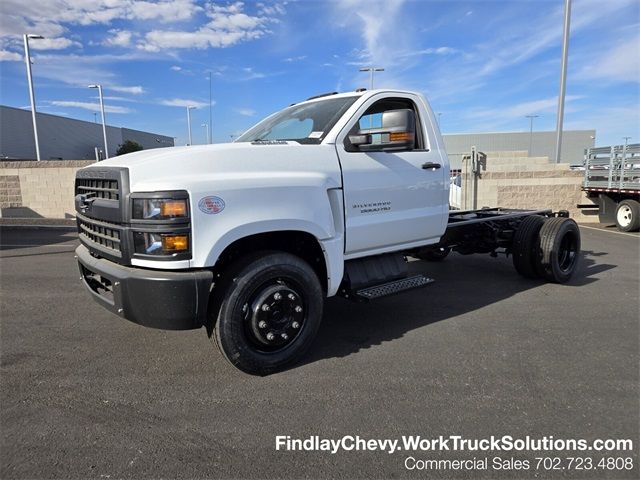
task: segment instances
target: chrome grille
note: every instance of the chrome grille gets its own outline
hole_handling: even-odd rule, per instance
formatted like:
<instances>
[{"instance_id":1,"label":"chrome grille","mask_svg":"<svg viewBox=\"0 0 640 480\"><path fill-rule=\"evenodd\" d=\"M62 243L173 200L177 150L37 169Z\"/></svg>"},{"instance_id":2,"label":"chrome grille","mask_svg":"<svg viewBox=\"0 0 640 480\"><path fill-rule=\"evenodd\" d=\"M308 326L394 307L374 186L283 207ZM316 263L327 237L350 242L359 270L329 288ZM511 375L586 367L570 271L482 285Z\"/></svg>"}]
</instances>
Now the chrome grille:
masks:
<instances>
[{"instance_id":1,"label":"chrome grille","mask_svg":"<svg viewBox=\"0 0 640 480\"><path fill-rule=\"evenodd\" d=\"M102 222L98 223L89 221L83 218L78 218L79 235L87 240L108 251L113 255L121 256L122 252L121 245L121 231L116 225L108 224Z\"/></svg>"},{"instance_id":2,"label":"chrome grille","mask_svg":"<svg viewBox=\"0 0 640 480\"><path fill-rule=\"evenodd\" d=\"M78 178L76 181L76 194L86 194L91 197L112 200L119 200L120 196L118 186L118 181L111 179L100 179Z\"/></svg>"}]
</instances>

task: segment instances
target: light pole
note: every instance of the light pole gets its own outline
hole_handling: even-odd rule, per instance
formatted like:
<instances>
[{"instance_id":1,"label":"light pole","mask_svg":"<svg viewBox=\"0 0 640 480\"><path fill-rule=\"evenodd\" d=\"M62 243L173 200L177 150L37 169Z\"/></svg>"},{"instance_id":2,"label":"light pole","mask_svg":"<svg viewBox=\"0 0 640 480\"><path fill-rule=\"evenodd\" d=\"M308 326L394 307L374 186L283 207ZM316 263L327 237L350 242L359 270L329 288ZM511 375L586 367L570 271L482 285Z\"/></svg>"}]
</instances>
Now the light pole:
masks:
<instances>
[{"instance_id":1,"label":"light pole","mask_svg":"<svg viewBox=\"0 0 640 480\"><path fill-rule=\"evenodd\" d=\"M372 67L364 67L359 69L360 72L370 72L370 90L374 90L374 72L380 72L384 71L384 68L370 66Z\"/></svg>"},{"instance_id":2,"label":"light pole","mask_svg":"<svg viewBox=\"0 0 640 480\"><path fill-rule=\"evenodd\" d=\"M442 112L438 112L437 115L438 127L441 128L441 118Z\"/></svg>"},{"instance_id":3,"label":"light pole","mask_svg":"<svg viewBox=\"0 0 640 480\"><path fill-rule=\"evenodd\" d=\"M207 131L207 139L208 137L207 143L211 143L212 139L212 72L208 70L209 88L209 123Z\"/></svg>"},{"instance_id":4,"label":"light pole","mask_svg":"<svg viewBox=\"0 0 640 480\"><path fill-rule=\"evenodd\" d=\"M29 40L44 39L44 37L40 35L30 34L24 34L23 37L24 43L25 59L27 70L28 84L31 104L32 116L36 154L37 161L41 160L37 127L36 112L36 104L33 84L30 53L29 44Z\"/></svg>"},{"instance_id":5,"label":"light pole","mask_svg":"<svg viewBox=\"0 0 640 480\"><path fill-rule=\"evenodd\" d=\"M528 151L530 158L532 155L531 156L532 149L532 142L533 126L533 122L534 118L538 118L540 116L538 115L525 115L527 116L525 117L530 119L530 130L529 147L529 151Z\"/></svg>"},{"instance_id":6,"label":"light pole","mask_svg":"<svg viewBox=\"0 0 640 480\"><path fill-rule=\"evenodd\" d=\"M102 124L103 136L105 152L105 158L108 159L109 157L106 127L105 112L103 98L102 86L99 84L93 84L88 86L88 88L97 88L98 90L100 103Z\"/></svg>"},{"instance_id":7,"label":"light pole","mask_svg":"<svg viewBox=\"0 0 640 480\"><path fill-rule=\"evenodd\" d=\"M200 125L205 128L206 140L208 145L210 143L209 130L209 125L206 123L204 123Z\"/></svg>"},{"instance_id":8,"label":"light pole","mask_svg":"<svg viewBox=\"0 0 640 480\"><path fill-rule=\"evenodd\" d=\"M625 137L621 137L625 140L624 148L626 152L626 150L628 145L628 140L632 138L633 137L627 136L623 136Z\"/></svg>"},{"instance_id":9,"label":"light pole","mask_svg":"<svg viewBox=\"0 0 640 480\"><path fill-rule=\"evenodd\" d=\"M192 145L192 141L191 120L191 110L197 108L194 106L188 106L190 105L186 106L187 112L188 132L189 145Z\"/></svg>"},{"instance_id":10,"label":"light pole","mask_svg":"<svg viewBox=\"0 0 640 480\"><path fill-rule=\"evenodd\" d=\"M560 163L562 141L563 121L566 85L566 81L570 28L571 0L565 0L563 42L562 57L560 83L560 89L558 99L557 126L556 135L556 140L555 159L556 163Z\"/></svg>"}]
</instances>

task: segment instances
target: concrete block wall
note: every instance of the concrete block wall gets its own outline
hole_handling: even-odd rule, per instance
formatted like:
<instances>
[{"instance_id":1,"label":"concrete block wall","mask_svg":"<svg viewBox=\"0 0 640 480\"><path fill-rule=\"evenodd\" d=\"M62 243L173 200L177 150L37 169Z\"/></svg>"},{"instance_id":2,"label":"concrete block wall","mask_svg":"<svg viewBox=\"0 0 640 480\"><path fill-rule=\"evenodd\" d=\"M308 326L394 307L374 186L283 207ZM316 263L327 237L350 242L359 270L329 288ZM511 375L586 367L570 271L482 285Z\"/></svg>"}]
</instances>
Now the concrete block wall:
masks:
<instances>
[{"instance_id":1,"label":"concrete block wall","mask_svg":"<svg viewBox=\"0 0 640 480\"><path fill-rule=\"evenodd\" d=\"M74 184L75 174L78 169L95 163L94 161L64 160L62 161L8 161L0 162L0 216L7 218L53 218L58 219L71 218L75 217L74 196Z\"/></svg>"},{"instance_id":2,"label":"concrete block wall","mask_svg":"<svg viewBox=\"0 0 640 480\"><path fill-rule=\"evenodd\" d=\"M568 210L572 218L581 223L595 223L599 221L596 210L581 210L575 207L579 204L592 204L581 189L584 172L571 170L568 164L552 164L547 157L528 157L526 151L512 151L510 152L487 152L487 168L478 181L478 208L499 206L507 208ZM472 197L471 178L463 168L463 204L472 209Z\"/></svg>"}]
</instances>

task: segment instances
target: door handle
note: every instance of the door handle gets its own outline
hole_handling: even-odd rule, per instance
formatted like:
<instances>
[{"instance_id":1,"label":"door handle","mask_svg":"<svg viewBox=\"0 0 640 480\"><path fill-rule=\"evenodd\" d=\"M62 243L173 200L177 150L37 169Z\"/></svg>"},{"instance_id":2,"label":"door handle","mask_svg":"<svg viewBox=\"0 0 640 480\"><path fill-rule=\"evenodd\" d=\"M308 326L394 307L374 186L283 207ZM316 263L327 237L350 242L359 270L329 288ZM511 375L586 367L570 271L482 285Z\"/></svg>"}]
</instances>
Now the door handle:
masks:
<instances>
[{"instance_id":1,"label":"door handle","mask_svg":"<svg viewBox=\"0 0 640 480\"><path fill-rule=\"evenodd\" d=\"M422 169L434 169L434 170L442 168L440 163L431 162L427 162L423 164L422 165Z\"/></svg>"}]
</instances>

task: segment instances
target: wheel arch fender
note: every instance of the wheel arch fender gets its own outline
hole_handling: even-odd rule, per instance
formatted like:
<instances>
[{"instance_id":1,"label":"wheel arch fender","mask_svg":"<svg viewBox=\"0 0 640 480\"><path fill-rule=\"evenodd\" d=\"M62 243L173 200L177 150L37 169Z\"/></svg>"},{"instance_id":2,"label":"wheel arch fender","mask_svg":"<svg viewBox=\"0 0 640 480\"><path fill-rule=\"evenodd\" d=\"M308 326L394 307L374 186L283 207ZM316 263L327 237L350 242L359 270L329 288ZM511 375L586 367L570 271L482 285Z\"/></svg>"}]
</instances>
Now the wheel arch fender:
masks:
<instances>
[{"instance_id":1,"label":"wheel arch fender","mask_svg":"<svg viewBox=\"0 0 640 480\"><path fill-rule=\"evenodd\" d=\"M223 268L236 247L243 253L249 252L252 247L262 251L266 247L289 252L298 255L309 263L316 271L327 296L334 295L342 279L344 267L343 256L343 236L332 236L318 225L311 222L298 219L257 221L237 226L224 233L212 246L206 258L206 265L216 268ZM322 260L320 265L312 260L318 257ZM302 247L302 253L295 248Z\"/></svg>"}]
</instances>

